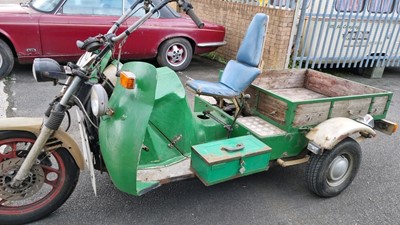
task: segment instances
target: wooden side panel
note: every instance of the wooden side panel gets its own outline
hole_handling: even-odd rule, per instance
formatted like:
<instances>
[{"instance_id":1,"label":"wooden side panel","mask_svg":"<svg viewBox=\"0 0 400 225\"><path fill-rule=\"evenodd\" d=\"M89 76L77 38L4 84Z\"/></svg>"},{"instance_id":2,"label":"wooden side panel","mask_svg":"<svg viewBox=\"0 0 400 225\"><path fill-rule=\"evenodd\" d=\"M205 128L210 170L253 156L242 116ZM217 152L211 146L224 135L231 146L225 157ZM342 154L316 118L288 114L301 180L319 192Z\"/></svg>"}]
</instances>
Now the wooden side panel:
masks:
<instances>
[{"instance_id":1,"label":"wooden side panel","mask_svg":"<svg viewBox=\"0 0 400 225\"><path fill-rule=\"evenodd\" d=\"M361 116L365 116L368 112L369 106L371 102L371 98L367 98L363 99L357 99L340 101L336 101L334 104L332 111L331 117L346 117L354 119L359 117Z\"/></svg>"},{"instance_id":2,"label":"wooden side panel","mask_svg":"<svg viewBox=\"0 0 400 225\"><path fill-rule=\"evenodd\" d=\"M286 103L271 96L261 92L259 94L259 99L258 104L257 111L266 116L276 121L281 124L285 124L285 120L286 112L288 107Z\"/></svg>"},{"instance_id":3,"label":"wooden side panel","mask_svg":"<svg viewBox=\"0 0 400 225\"><path fill-rule=\"evenodd\" d=\"M262 73L253 83L255 85L267 90L287 88L299 88L304 86L305 73L306 71L305 69L301 70L297 69L294 69L290 70L267 70Z\"/></svg>"},{"instance_id":4,"label":"wooden side panel","mask_svg":"<svg viewBox=\"0 0 400 225\"><path fill-rule=\"evenodd\" d=\"M252 111L254 110L257 104L258 92L259 92L256 87L251 86L249 87L243 92L250 95L250 99L248 101L247 99L247 104Z\"/></svg>"},{"instance_id":5,"label":"wooden side panel","mask_svg":"<svg viewBox=\"0 0 400 225\"><path fill-rule=\"evenodd\" d=\"M305 88L309 89L327 96L332 97L346 96L367 94L380 93L385 92L385 91L365 85L341 78L324 73L319 72L314 70L307 70L306 74L305 83Z\"/></svg>"},{"instance_id":6,"label":"wooden side panel","mask_svg":"<svg viewBox=\"0 0 400 225\"><path fill-rule=\"evenodd\" d=\"M329 110L330 106L330 102L324 102L322 103L302 104L300 105L296 108L295 117L293 121L293 127L305 126L312 125L316 125L326 120L328 117Z\"/></svg>"},{"instance_id":7,"label":"wooden side panel","mask_svg":"<svg viewBox=\"0 0 400 225\"><path fill-rule=\"evenodd\" d=\"M384 112L386 105L387 102L389 98L387 97L389 96L383 96L381 97L376 97L374 100L371 110L370 114L373 115L382 115Z\"/></svg>"}]
</instances>

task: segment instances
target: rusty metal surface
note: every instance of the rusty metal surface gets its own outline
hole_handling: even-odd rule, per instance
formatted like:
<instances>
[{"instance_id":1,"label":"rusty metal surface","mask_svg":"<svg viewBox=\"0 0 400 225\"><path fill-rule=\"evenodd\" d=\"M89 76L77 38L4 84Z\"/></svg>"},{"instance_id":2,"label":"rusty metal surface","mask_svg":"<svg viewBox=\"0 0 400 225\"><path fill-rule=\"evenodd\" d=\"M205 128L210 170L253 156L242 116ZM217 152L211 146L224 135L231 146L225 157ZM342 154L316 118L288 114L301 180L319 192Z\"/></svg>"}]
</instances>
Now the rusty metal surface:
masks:
<instances>
[{"instance_id":1,"label":"rusty metal surface","mask_svg":"<svg viewBox=\"0 0 400 225\"><path fill-rule=\"evenodd\" d=\"M190 169L190 159L188 158L178 163L163 167L159 167L150 169L139 169L137 173L137 177L138 181L148 182L151 181L158 181L162 184L168 183L189 178L194 177L193 173Z\"/></svg>"},{"instance_id":2,"label":"rusty metal surface","mask_svg":"<svg viewBox=\"0 0 400 225\"><path fill-rule=\"evenodd\" d=\"M333 118L325 121L313 128L311 130L306 136L310 141L316 144L323 149L331 149L342 140L356 133L366 133L372 136L376 136L376 132L371 128L365 125L350 119L341 117L336 117L338 118Z\"/></svg>"}]
</instances>

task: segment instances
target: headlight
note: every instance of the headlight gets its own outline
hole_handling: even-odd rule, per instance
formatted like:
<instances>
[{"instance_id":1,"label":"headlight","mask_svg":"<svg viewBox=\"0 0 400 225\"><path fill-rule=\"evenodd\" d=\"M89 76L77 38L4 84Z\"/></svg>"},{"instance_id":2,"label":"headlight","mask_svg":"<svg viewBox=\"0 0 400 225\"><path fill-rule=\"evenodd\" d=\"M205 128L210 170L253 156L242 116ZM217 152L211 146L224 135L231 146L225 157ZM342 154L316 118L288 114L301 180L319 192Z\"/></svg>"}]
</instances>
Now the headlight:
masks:
<instances>
[{"instance_id":1,"label":"headlight","mask_svg":"<svg viewBox=\"0 0 400 225\"><path fill-rule=\"evenodd\" d=\"M374 128L374 119L370 114L366 114L364 117L360 118L357 119L357 121L366 125L372 128Z\"/></svg>"},{"instance_id":2,"label":"headlight","mask_svg":"<svg viewBox=\"0 0 400 225\"><path fill-rule=\"evenodd\" d=\"M105 115L107 109L108 101L108 96L104 88L99 84L94 84L91 91L91 107L93 115L94 115L97 117L104 115Z\"/></svg>"},{"instance_id":3,"label":"headlight","mask_svg":"<svg viewBox=\"0 0 400 225\"><path fill-rule=\"evenodd\" d=\"M33 64L32 68L32 72L34 77L37 82L56 81L67 78L66 77L66 75L63 69L64 68L60 66L58 62L52 59L48 58L35 58Z\"/></svg>"}]
</instances>

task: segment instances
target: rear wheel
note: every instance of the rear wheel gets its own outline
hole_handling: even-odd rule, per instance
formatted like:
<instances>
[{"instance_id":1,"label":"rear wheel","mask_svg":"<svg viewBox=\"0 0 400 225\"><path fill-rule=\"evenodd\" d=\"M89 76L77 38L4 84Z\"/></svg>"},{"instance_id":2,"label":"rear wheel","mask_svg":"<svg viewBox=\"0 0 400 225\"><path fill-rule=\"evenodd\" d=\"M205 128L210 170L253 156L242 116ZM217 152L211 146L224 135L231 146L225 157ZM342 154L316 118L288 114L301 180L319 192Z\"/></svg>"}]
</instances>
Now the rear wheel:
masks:
<instances>
[{"instance_id":1,"label":"rear wheel","mask_svg":"<svg viewBox=\"0 0 400 225\"><path fill-rule=\"evenodd\" d=\"M13 54L10 48L4 41L0 39L0 80L2 79L10 73L14 65L14 59Z\"/></svg>"},{"instance_id":2,"label":"rear wheel","mask_svg":"<svg viewBox=\"0 0 400 225\"><path fill-rule=\"evenodd\" d=\"M180 71L186 69L192 60L193 52L191 44L186 39L180 38L174 38L166 41L161 44L157 58L158 63L162 66L166 66L176 71Z\"/></svg>"},{"instance_id":3,"label":"rear wheel","mask_svg":"<svg viewBox=\"0 0 400 225\"><path fill-rule=\"evenodd\" d=\"M13 131L5 132L1 132L0 147L0 224L21 224L31 222L40 219L49 214L58 208L66 201L73 191L77 183L79 175L79 169L69 152L65 148L48 149L48 153L42 153L38 158L36 163L30 171L27 178L17 187L12 186L10 182L17 172L30 149L35 141L36 137L29 132Z\"/></svg>"},{"instance_id":4,"label":"rear wheel","mask_svg":"<svg viewBox=\"0 0 400 225\"><path fill-rule=\"evenodd\" d=\"M360 146L357 142L350 138L347 138L338 144L331 150L327 150L321 155L312 154L306 169L306 182L309 189L317 195L321 197L332 197L339 194L351 184L357 173L361 162L362 155Z\"/></svg>"}]
</instances>

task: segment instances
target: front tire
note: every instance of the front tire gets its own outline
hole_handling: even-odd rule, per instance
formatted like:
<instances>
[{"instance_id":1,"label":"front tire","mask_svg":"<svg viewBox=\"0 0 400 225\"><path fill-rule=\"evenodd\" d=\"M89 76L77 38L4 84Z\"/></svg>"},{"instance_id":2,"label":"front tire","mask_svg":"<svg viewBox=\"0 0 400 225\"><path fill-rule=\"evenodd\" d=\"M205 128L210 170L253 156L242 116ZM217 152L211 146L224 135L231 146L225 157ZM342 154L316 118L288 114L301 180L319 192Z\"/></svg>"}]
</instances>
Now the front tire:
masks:
<instances>
[{"instance_id":1,"label":"front tire","mask_svg":"<svg viewBox=\"0 0 400 225\"><path fill-rule=\"evenodd\" d=\"M193 55L193 50L191 45L188 40L181 38L174 38L166 41L161 44L158 54L157 58L157 62L162 66L166 66L170 68L175 71L180 71L186 69L189 65L192 59Z\"/></svg>"},{"instance_id":2,"label":"front tire","mask_svg":"<svg viewBox=\"0 0 400 225\"><path fill-rule=\"evenodd\" d=\"M49 154L42 153L38 158L37 162L32 168L27 177L20 186L16 187L11 186L10 182L36 139L31 133L19 131L0 131L0 209L0 224L25 224L43 218L57 209L66 201L73 191L77 183L79 176L79 169L70 153L64 148L61 147L47 150Z\"/></svg>"},{"instance_id":3,"label":"front tire","mask_svg":"<svg viewBox=\"0 0 400 225\"><path fill-rule=\"evenodd\" d=\"M306 168L306 176L305 176L307 185L310 191L321 197L332 197L338 195L350 185L357 173L361 163L362 154L360 145L356 141L351 138L346 138L338 144L331 150L325 150L322 155L318 155L312 154Z\"/></svg>"},{"instance_id":4,"label":"front tire","mask_svg":"<svg viewBox=\"0 0 400 225\"><path fill-rule=\"evenodd\" d=\"M9 75L14 65L14 59L13 54L9 46L4 41L0 39L0 80L4 78L5 76Z\"/></svg>"}]
</instances>

